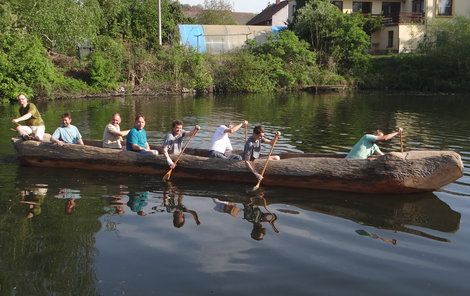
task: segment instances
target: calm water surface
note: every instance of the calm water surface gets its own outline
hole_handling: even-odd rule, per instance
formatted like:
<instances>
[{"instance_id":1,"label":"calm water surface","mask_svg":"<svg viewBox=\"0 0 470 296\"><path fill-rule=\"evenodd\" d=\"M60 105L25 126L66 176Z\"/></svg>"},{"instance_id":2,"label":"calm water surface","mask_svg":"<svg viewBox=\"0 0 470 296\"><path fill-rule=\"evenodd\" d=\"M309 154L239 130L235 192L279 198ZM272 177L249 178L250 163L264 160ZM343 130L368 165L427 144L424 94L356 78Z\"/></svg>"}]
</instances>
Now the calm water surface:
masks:
<instances>
[{"instance_id":1,"label":"calm water surface","mask_svg":"<svg viewBox=\"0 0 470 296\"><path fill-rule=\"evenodd\" d=\"M112 113L120 111L123 117L122 128L131 127L136 113L145 113L151 143L160 144L174 117L182 119L189 128L198 123L203 128L190 146L208 148L211 135L218 124L246 119L252 124L265 124L268 136L279 130L283 133L275 151L332 152L347 152L361 135L378 127L389 131L400 125L405 129L405 149L448 149L460 152L465 166L465 176L434 193L403 196L381 196L265 188L254 195L247 194L247 185L176 180L171 184L164 184L159 177L71 170L19 167L9 138L15 133L9 131L11 118L16 117L17 105L0 105L0 295L335 295L469 295L470 250L470 96L411 96L383 94L329 95L289 94L280 95L185 98L129 98L64 101L38 104L46 123L46 130L51 133L58 124L60 114L69 110L73 115L73 122L86 138L99 138ZM243 131L231 136L234 149L242 149ZM382 145L384 151L399 151L398 138Z\"/></svg>"}]
</instances>

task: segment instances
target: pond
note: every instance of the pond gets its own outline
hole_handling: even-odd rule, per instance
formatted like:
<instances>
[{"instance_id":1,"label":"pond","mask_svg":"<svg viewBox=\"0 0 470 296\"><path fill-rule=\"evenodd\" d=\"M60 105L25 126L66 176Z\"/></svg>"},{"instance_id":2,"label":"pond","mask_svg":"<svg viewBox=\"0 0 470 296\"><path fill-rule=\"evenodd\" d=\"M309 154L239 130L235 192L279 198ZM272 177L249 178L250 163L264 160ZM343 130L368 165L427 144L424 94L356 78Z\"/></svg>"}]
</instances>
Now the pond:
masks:
<instances>
[{"instance_id":1,"label":"pond","mask_svg":"<svg viewBox=\"0 0 470 296\"><path fill-rule=\"evenodd\" d=\"M73 122L85 138L99 139L112 113L121 112L123 129L132 127L135 114L142 113L146 116L146 127L150 144L160 144L173 119L182 119L187 129L199 124L202 128L189 147L208 148L212 134L219 124L249 120L251 126L263 123L270 138L277 130L282 133L274 152L347 152L364 133L380 128L387 132L399 126L404 128L404 150L455 150L461 155L465 169L464 177L432 193L408 195L373 195L276 188L263 188L255 194L247 194L248 185L235 182L206 182L174 179L169 185L162 182L161 176L23 167L19 165L10 141L13 136L11 119L17 117L18 105L0 105L0 295L253 295L417 295L469 295L468 272L470 268L470 109L470 95L404 95L381 93L337 94L314 95L303 93L290 93L279 95L252 95L192 97L147 97L103 98L37 103L50 134L57 127L61 113L72 112ZM399 138L380 144L383 152L400 151ZM242 148L244 135L241 130L230 137L236 150Z\"/></svg>"}]
</instances>

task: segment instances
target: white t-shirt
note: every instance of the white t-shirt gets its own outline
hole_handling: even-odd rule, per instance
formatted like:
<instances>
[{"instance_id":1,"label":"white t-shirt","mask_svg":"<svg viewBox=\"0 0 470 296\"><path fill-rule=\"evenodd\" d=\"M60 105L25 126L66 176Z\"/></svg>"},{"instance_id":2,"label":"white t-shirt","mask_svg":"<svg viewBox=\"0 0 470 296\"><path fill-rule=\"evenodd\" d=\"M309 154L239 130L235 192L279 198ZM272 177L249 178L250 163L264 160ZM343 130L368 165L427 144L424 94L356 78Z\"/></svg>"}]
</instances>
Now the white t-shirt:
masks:
<instances>
[{"instance_id":1,"label":"white t-shirt","mask_svg":"<svg viewBox=\"0 0 470 296\"><path fill-rule=\"evenodd\" d=\"M224 125L220 125L216 130L212 138L210 151L211 150L213 150L221 153L225 153L227 149L228 150L233 150L232 147L230 140L228 136L228 133L225 133L225 130L229 128L228 127Z\"/></svg>"},{"instance_id":2,"label":"white t-shirt","mask_svg":"<svg viewBox=\"0 0 470 296\"><path fill-rule=\"evenodd\" d=\"M118 126L114 126L113 124L109 123L105 128L104 132L103 133L103 147L106 148L120 149L122 148L121 141L121 136L116 136L118 135L113 134L113 132L120 132L120 128L118 124Z\"/></svg>"}]
</instances>

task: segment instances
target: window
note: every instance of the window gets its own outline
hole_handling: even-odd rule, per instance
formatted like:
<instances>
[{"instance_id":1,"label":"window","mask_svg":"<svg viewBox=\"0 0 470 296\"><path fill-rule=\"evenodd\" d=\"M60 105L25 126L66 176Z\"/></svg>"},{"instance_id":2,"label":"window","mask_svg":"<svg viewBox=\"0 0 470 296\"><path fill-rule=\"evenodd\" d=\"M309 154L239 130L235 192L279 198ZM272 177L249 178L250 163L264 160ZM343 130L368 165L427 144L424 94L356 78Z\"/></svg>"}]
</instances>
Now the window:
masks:
<instances>
[{"instance_id":1,"label":"window","mask_svg":"<svg viewBox=\"0 0 470 296\"><path fill-rule=\"evenodd\" d=\"M412 12L415 13L423 13L424 11L424 0L413 0L412 3Z\"/></svg>"},{"instance_id":2,"label":"window","mask_svg":"<svg viewBox=\"0 0 470 296\"><path fill-rule=\"evenodd\" d=\"M343 1L331 1L332 4L336 6L342 11L343 11Z\"/></svg>"},{"instance_id":3,"label":"window","mask_svg":"<svg viewBox=\"0 0 470 296\"><path fill-rule=\"evenodd\" d=\"M453 1L451 0L437 0L437 15L440 16L452 16L452 11Z\"/></svg>"},{"instance_id":4,"label":"window","mask_svg":"<svg viewBox=\"0 0 470 296\"><path fill-rule=\"evenodd\" d=\"M393 47L394 32L392 31L388 31L388 43L387 47L389 47L389 48Z\"/></svg>"},{"instance_id":5,"label":"window","mask_svg":"<svg viewBox=\"0 0 470 296\"><path fill-rule=\"evenodd\" d=\"M356 12L366 14L370 14L372 11L372 2L353 2L353 12Z\"/></svg>"}]
</instances>

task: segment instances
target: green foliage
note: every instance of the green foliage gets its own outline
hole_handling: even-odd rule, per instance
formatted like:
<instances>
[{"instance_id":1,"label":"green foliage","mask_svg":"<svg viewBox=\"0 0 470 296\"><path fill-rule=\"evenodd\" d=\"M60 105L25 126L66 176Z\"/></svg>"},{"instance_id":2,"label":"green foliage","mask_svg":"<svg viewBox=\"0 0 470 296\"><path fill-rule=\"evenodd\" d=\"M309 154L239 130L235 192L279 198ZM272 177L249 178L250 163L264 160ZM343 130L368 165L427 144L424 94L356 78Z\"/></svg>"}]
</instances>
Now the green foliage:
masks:
<instances>
[{"instance_id":1,"label":"green foliage","mask_svg":"<svg viewBox=\"0 0 470 296\"><path fill-rule=\"evenodd\" d=\"M299 37L309 42L313 50L317 52L321 64L326 65L333 69L337 66L342 73L348 74L352 74L358 71L364 71L360 68L368 58L368 51L370 47L370 41L368 35L362 30L364 23L363 18L355 14L345 14L339 10L327 0L311 0L298 10L292 27Z\"/></svg>"},{"instance_id":2,"label":"green foliage","mask_svg":"<svg viewBox=\"0 0 470 296\"><path fill-rule=\"evenodd\" d=\"M213 25L236 25L237 23L235 19L232 14L232 7L229 0L204 0L204 10L197 16L196 21L198 24Z\"/></svg>"},{"instance_id":3,"label":"green foliage","mask_svg":"<svg viewBox=\"0 0 470 296\"><path fill-rule=\"evenodd\" d=\"M470 51L470 18L459 17L451 21L439 22L430 24L429 38L421 46L421 52L416 54L405 54L377 57L372 59L370 68L361 79L364 81L363 88L393 89L400 90L441 92L458 91L470 91Z\"/></svg>"},{"instance_id":4,"label":"green foliage","mask_svg":"<svg viewBox=\"0 0 470 296\"><path fill-rule=\"evenodd\" d=\"M89 71L92 84L105 89L112 89L117 87L117 83L121 80L123 71L123 58L124 50L123 45L108 37L102 37L100 38L96 38L93 42L93 51L90 57Z\"/></svg>"},{"instance_id":5,"label":"green foliage","mask_svg":"<svg viewBox=\"0 0 470 296\"><path fill-rule=\"evenodd\" d=\"M41 37L44 46L55 51L66 53L74 53L77 45L84 41L85 39L95 37L101 22L101 12L97 0L84 0L80 1L70 0L13 0L11 1L14 12L18 15L17 26L19 30L26 29L27 32Z\"/></svg>"},{"instance_id":6,"label":"green foliage","mask_svg":"<svg viewBox=\"0 0 470 296\"><path fill-rule=\"evenodd\" d=\"M240 53L228 55L224 57L220 66L217 70L215 75L216 83L216 87L219 91L232 92L242 92L246 93L267 92L275 90L275 83L271 78L271 71L274 65L270 64L270 61L259 59L254 55L246 51L241 51Z\"/></svg>"},{"instance_id":7,"label":"green foliage","mask_svg":"<svg viewBox=\"0 0 470 296\"><path fill-rule=\"evenodd\" d=\"M13 13L11 9L10 3L5 0L0 0L0 33L5 33L9 31L14 23L16 17Z\"/></svg>"},{"instance_id":8,"label":"green foliage","mask_svg":"<svg viewBox=\"0 0 470 296\"><path fill-rule=\"evenodd\" d=\"M209 65L206 60L205 56L191 49L176 45L169 48L165 48L157 52L157 59L158 63L155 72L156 76L155 79L163 82L171 83L171 87L177 90L181 90L182 88L193 89L197 91L203 91L212 85L212 75L209 69Z\"/></svg>"},{"instance_id":9,"label":"green foliage","mask_svg":"<svg viewBox=\"0 0 470 296\"><path fill-rule=\"evenodd\" d=\"M47 57L46 52L39 39L29 35L14 33L9 34L0 34L0 96L3 100L14 99L19 92L26 92L28 95L39 94L47 95L51 93L54 83L59 80L59 75L53 65Z\"/></svg>"}]
</instances>

